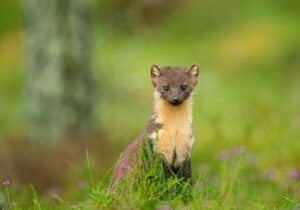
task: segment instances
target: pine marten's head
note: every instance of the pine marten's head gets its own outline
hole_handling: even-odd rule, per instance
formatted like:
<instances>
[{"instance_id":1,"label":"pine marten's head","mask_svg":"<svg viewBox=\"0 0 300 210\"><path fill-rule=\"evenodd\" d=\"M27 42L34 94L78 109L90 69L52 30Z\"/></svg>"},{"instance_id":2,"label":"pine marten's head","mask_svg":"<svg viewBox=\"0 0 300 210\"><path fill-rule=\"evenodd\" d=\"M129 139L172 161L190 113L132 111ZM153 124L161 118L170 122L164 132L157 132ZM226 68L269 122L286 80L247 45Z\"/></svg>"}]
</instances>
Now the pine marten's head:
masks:
<instances>
[{"instance_id":1,"label":"pine marten's head","mask_svg":"<svg viewBox=\"0 0 300 210\"><path fill-rule=\"evenodd\" d=\"M159 94L161 98L162 98L172 105L175 106L179 105L189 97L193 91L193 89L197 83L199 72L199 66L195 64L189 68L175 67L171 67L167 66L167 67L160 68L156 65L152 65L151 70L151 76L153 85L155 89Z\"/></svg>"}]
</instances>

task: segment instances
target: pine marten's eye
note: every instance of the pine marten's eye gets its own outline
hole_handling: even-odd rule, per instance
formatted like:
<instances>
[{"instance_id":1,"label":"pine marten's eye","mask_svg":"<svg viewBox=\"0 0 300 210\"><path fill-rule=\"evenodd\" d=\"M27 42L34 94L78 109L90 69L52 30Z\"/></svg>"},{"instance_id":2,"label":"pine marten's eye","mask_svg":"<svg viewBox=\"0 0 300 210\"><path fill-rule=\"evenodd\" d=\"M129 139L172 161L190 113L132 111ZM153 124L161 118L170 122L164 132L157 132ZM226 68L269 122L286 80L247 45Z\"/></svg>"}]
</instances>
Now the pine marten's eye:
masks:
<instances>
[{"instance_id":1,"label":"pine marten's eye","mask_svg":"<svg viewBox=\"0 0 300 210\"><path fill-rule=\"evenodd\" d=\"M169 86L167 85L163 85L163 89L164 91L168 91L169 90Z\"/></svg>"},{"instance_id":2,"label":"pine marten's eye","mask_svg":"<svg viewBox=\"0 0 300 210\"><path fill-rule=\"evenodd\" d=\"M187 85L184 85L184 83L181 87L181 88L184 92L187 88Z\"/></svg>"}]
</instances>

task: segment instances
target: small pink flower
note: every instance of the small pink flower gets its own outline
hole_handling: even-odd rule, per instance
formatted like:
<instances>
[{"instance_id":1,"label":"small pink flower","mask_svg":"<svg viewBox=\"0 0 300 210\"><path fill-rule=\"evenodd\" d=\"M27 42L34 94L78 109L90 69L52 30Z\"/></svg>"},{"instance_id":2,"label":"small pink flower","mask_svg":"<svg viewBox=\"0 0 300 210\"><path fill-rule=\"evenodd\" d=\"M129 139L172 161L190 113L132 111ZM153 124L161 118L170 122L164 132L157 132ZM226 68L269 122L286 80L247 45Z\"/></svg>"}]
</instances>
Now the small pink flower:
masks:
<instances>
[{"instance_id":1,"label":"small pink flower","mask_svg":"<svg viewBox=\"0 0 300 210\"><path fill-rule=\"evenodd\" d=\"M230 152L232 156L239 156L244 153L245 153L245 148L240 146L232 148L232 150Z\"/></svg>"},{"instance_id":2,"label":"small pink flower","mask_svg":"<svg viewBox=\"0 0 300 210\"><path fill-rule=\"evenodd\" d=\"M121 164L120 167L121 170L130 170L131 168L131 166L127 164Z\"/></svg>"},{"instance_id":3,"label":"small pink flower","mask_svg":"<svg viewBox=\"0 0 300 210\"><path fill-rule=\"evenodd\" d=\"M11 183L10 180L3 180L1 183L1 184L3 187L7 187L10 186Z\"/></svg>"},{"instance_id":4,"label":"small pink flower","mask_svg":"<svg viewBox=\"0 0 300 210\"><path fill-rule=\"evenodd\" d=\"M126 175L122 172L118 172L116 176L117 176L117 179L123 179L125 176Z\"/></svg>"},{"instance_id":5,"label":"small pink flower","mask_svg":"<svg viewBox=\"0 0 300 210\"><path fill-rule=\"evenodd\" d=\"M291 170L290 170L288 174L288 178L291 180L297 180L299 177L299 172L298 174L297 170L293 169Z\"/></svg>"}]
</instances>

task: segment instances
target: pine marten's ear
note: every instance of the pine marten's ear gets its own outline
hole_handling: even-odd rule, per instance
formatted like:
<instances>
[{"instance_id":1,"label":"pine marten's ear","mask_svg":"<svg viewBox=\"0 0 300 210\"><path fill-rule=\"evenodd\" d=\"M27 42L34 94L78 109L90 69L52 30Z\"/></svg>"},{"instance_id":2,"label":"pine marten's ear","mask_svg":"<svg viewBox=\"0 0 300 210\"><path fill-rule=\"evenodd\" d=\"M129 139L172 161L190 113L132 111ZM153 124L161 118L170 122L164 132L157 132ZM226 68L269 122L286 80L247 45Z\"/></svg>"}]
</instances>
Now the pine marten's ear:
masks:
<instances>
[{"instance_id":1,"label":"pine marten's ear","mask_svg":"<svg viewBox=\"0 0 300 210\"><path fill-rule=\"evenodd\" d=\"M153 78L158 77L162 75L162 72L160 68L156 65L152 65L151 68L151 77Z\"/></svg>"},{"instance_id":2,"label":"pine marten's ear","mask_svg":"<svg viewBox=\"0 0 300 210\"><path fill-rule=\"evenodd\" d=\"M195 64L193 64L187 72L190 76L198 77L199 73L199 65Z\"/></svg>"}]
</instances>

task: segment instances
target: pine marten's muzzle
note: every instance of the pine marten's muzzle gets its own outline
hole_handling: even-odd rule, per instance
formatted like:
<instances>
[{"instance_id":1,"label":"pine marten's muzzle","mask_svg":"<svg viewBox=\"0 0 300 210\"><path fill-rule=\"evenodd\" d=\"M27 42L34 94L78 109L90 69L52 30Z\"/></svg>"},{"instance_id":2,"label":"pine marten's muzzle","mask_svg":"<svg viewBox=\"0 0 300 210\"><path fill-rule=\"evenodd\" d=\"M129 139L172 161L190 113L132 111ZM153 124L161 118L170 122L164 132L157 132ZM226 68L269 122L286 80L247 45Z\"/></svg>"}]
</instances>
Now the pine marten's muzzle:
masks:
<instances>
[{"instance_id":1,"label":"pine marten's muzzle","mask_svg":"<svg viewBox=\"0 0 300 210\"><path fill-rule=\"evenodd\" d=\"M175 106L180 104L182 102L178 96L172 96L170 100L169 99L169 103L170 103Z\"/></svg>"}]
</instances>

